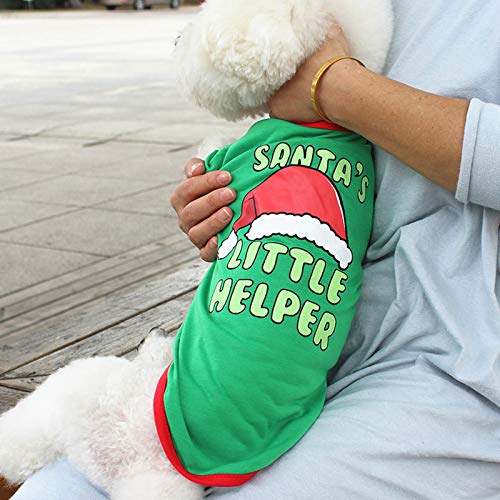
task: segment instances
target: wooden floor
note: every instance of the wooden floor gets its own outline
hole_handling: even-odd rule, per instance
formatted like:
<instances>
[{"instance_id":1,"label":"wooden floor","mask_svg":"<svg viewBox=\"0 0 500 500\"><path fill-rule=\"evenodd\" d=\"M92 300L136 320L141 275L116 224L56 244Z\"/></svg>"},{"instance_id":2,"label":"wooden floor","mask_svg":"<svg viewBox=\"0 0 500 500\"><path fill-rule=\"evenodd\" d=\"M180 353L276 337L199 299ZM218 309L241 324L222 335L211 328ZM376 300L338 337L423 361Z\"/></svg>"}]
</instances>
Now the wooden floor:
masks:
<instances>
[{"instance_id":1,"label":"wooden floor","mask_svg":"<svg viewBox=\"0 0 500 500\"><path fill-rule=\"evenodd\" d=\"M14 487L9 487L3 482L1 478L0 479L0 500L7 500L12 497L12 496L15 492L18 489Z\"/></svg>"},{"instance_id":2,"label":"wooden floor","mask_svg":"<svg viewBox=\"0 0 500 500\"><path fill-rule=\"evenodd\" d=\"M0 414L14 405L58 368L75 359L96 355L114 355L125 356L132 353L151 328L161 326L170 331L176 330L182 321L198 284L207 266L199 261L197 252L180 232L167 240L140 247L101 262L89 265L9 296L0 300Z\"/></svg>"}]
</instances>

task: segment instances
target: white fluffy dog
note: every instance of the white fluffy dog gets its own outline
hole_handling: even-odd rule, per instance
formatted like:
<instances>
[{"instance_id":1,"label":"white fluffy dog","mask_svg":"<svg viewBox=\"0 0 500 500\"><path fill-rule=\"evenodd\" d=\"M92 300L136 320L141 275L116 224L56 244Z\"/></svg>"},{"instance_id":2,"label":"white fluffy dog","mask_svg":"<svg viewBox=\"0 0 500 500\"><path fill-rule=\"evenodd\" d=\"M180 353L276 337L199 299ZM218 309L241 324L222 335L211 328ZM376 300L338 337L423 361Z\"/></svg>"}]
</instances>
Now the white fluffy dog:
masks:
<instances>
[{"instance_id":1,"label":"white fluffy dog","mask_svg":"<svg viewBox=\"0 0 500 500\"><path fill-rule=\"evenodd\" d=\"M13 483L20 483L43 466L62 458L68 459L94 483L109 493L113 500L203 498L203 488L187 480L175 471L166 458L156 433L152 409L153 397L158 380L171 360L173 338L154 333L146 339L134 361L112 357L93 358L77 361L55 373L32 394L0 418L0 475ZM293 76L300 64L320 46L334 21L340 24L351 44L353 55L363 60L370 69L380 72L386 57L391 35L392 14L390 0L208 0L194 23L186 28L177 46L177 65L181 86L196 103L219 116L232 120L266 113L269 97Z\"/></svg>"}]
</instances>

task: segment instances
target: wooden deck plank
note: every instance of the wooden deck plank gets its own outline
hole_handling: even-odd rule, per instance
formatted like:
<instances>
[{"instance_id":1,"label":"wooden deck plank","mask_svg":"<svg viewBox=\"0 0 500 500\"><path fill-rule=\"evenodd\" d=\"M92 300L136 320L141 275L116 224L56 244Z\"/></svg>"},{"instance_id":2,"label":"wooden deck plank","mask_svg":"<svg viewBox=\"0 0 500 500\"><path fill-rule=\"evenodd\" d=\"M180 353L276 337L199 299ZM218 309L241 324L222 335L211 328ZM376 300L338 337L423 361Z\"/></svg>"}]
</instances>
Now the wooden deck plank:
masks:
<instances>
[{"instance_id":1,"label":"wooden deck plank","mask_svg":"<svg viewBox=\"0 0 500 500\"><path fill-rule=\"evenodd\" d=\"M0 321L0 342L1 344L1 339L4 334L8 333L7 327L9 330L20 329L25 328L32 324L32 321L22 316L17 316L19 317L12 318L7 321L9 321L8 326Z\"/></svg>"},{"instance_id":2,"label":"wooden deck plank","mask_svg":"<svg viewBox=\"0 0 500 500\"><path fill-rule=\"evenodd\" d=\"M0 386L31 392L50 374L74 360L97 355L102 356L113 355L122 356L134 352L142 339L146 336L150 329L160 325L168 331L174 331L179 328L192 301L194 290L185 294L107 330L100 332L93 336L61 349L40 359L27 364L3 375L0 381Z\"/></svg>"},{"instance_id":3,"label":"wooden deck plank","mask_svg":"<svg viewBox=\"0 0 500 500\"><path fill-rule=\"evenodd\" d=\"M4 413L4 412L13 407L16 403L27 395L27 392L5 387L0 385L0 414Z\"/></svg>"},{"instance_id":4,"label":"wooden deck plank","mask_svg":"<svg viewBox=\"0 0 500 500\"><path fill-rule=\"evenodd\" d=\"M32 362L43 358L52 353L109 329L122 323L133 322L138 328L137 317L195 289L207 267L204 263L199 262L160 280L146 283L135 290L118 297L105 297L67 312L36 325L4 336L0 346L0 376ZM153 314L156 322L160 319Z\"/></svg>"},{"instance_id":5,"label":"wooden deck plank","mask_svg":"<svg viewBox=\"0 0 500 500\"><path fill-rule=\"evenodd\" d=\"M185 238L180 235L174 235L164 241L153 243L96 263L83 267L59 277L34 286L6 297L0 300L1 320L4 324L8 320L25 314L32 318L33 314L29 315L29 313L68 296L101 286L111 280L126 276L130 272L142 269L161 260L175 255L182 249L188 249L188 243Z\"/></svg>"},{"instance_id":6,"label":"wooden deck plank","mask_svg":"<svg viewBox=\"0 0 500 500\"><path fill-rule=\"evenodd\" d=\"M27 378L13 379L0 380L0 387L26 392L28 393L33 391L37 387L46 380L48 376L44 375L45 376L39 376Z\"/></svg>"},{"instance_id":7,"label":"wooden deck plank","mask_svg":"<svg viewBox=\"0 0 500 500\"><path fill-rule=\"evenodd\" d=\"M0 476L0 500L9 500L19 488L18 486L13 486L7 485L6 481L4 481Z\"/></svg>"},{"instance_id":8,"label":"wooden deck plank","mask_svg":"<svg viewBox=\"0 0 500 500\"><path fill-rule=\"evenodd\" d=\"M164 240L137 247L109 258L104 258L99 261L91 263L50 279L10 294L0 297L0 308L7 309L10 305L19 303L25 300L29 301L36 297L75 281L80 277L99 273L127 261L133 260L165 246ZM174 238L175 234L170 237Z\"/></svg>"},{"instance_id":9,"label":"wooden deck plank","mask_svg":"<svg viewBox=\"0 0 500 500\"><path fill-rule=\"evenodd\" d=\"M151 280L155 280L172 273L194 261L199 257L196 248L185 248L185 242L179 241L170 248L168 253L164 251L166 255L162 256L156 261L145 264L139 268L127 270L115 277L103 277L103 281L87 287L78 292L65 294L58 299L40 306L20 316L12 318L0 325L3 333L0 337L35 325L83 305L90 306L92 302L108 296L127 294L142 283ZM58 295L64 290L57 290Z\"/></svg>"},{"instance_id":10,"label":"wooden deck plank","mask_svg":"<svg viewBox=\"0 0 500 500\"><path fill-rule=\"evenodd\" d=\"M129 256L120 256L120 258L111 258L74 270L63 275L25 289L12 295L0 299L0 306L3 312L1 320L4 322L8 320L30 312L57 300L66 295L77 293L103 282L107 279L122 274L129 268L134 269L142 264L147 265L152 254L156 260L158 252L166 249L164 245L153 244L141 248L142 252L138 255L134 253ZM136 262L141 263L136 266Z\"/></svg>"}]
</instances>

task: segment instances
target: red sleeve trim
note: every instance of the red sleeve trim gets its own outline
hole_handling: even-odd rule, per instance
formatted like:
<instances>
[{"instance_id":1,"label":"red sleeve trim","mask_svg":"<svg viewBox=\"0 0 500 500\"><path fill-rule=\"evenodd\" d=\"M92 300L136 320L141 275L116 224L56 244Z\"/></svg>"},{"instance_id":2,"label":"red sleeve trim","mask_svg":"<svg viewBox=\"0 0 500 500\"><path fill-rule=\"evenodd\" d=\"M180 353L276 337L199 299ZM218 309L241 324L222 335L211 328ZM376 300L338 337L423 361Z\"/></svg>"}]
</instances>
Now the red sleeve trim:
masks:
<instances>
[{"instance_id":1,"label":"red sleeve trim","mask_svg":"<svg viewBox=\"0 0 500 500\"><path fill-rule=\"evenodd\" d=\"M316 122L296 122L296 124L302 126L311 128L331 130L338 131L344 131L351 132L350 130L343 127L337 124L325 121L318 121Z\"/></svg>"},{"instance_id":2,"label":"red sleeve trim","mask_svg":"<svg viewBox=\"0 0 500 500\"><path fill-rule=\"evenodd\" d=\"M161 443L167 457L175 469L186 478L191 481L204 486L215 487L233 487L240 486L254 477L258 471L246 474L227 474L199 475L193 474L187 471L182 464L176 452L173 442L164 406L164 395L167 384L169 366L160 379L157 386L154 398L154 415L157 432Z\"/></svg>"}]
</instances>

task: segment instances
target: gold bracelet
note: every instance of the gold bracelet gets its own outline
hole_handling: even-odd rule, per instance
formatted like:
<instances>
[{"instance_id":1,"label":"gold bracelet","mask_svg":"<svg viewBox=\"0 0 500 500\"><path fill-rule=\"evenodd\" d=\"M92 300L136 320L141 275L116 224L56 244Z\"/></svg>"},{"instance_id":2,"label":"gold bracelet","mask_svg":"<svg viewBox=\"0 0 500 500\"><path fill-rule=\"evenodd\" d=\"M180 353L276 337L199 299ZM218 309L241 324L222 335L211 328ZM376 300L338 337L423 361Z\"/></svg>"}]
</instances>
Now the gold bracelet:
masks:
<instances>
[{"instance_id":1,"label":"gold bracelet","mask_svg":"<svg viewBox=\"0 0 500 500\"><path fill-rule=\"evenodd\" d=\"M331 122L328 118L322 111L318 103L316 98L316 94L317 88L322 78L328 69L336 63L342 60L351 59L366 67L363 62L356 58L352 56L341 56L329 60L319 69L314 78L312 83L311 90L311 100L313 108L317 115L324 121Z\"/></svg>"}]
</instances>

